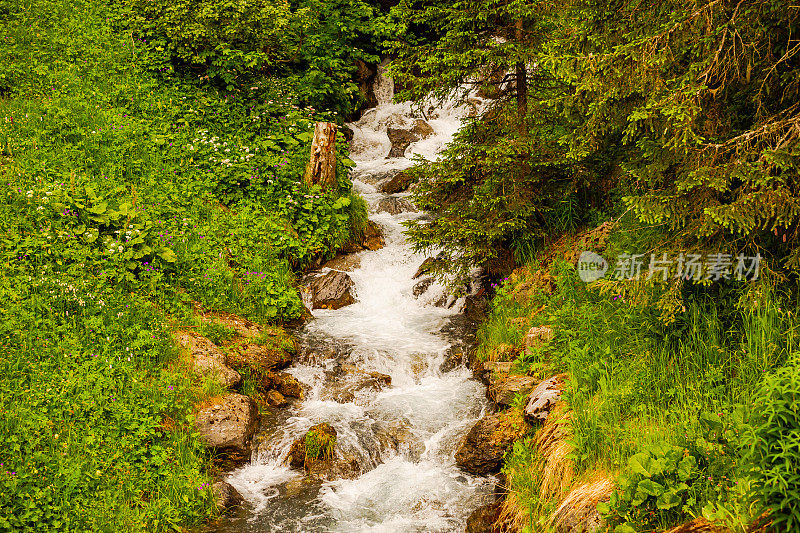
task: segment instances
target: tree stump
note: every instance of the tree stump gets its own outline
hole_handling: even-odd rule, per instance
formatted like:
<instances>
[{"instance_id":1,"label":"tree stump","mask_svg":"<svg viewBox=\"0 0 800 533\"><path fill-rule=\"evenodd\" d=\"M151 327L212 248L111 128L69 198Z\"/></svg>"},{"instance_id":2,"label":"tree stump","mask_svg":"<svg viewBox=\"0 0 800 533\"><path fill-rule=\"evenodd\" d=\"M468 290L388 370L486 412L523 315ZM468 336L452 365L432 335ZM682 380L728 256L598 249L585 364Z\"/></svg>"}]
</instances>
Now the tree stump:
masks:
<instances>
[{"instance_id":1,"label":"tree stump","mask_svg":"<svg viewBox=\"0 0 800 533\"><path fill-rule=\"evenodd\" d=\"M336 185L336 163L335 140L338 129L336 124L328 122L317 122L315 126L309 162L306 168L304 178L305 183L309 185L320 184L324 190L328 188Z\"/></svg>"}]
</instances>

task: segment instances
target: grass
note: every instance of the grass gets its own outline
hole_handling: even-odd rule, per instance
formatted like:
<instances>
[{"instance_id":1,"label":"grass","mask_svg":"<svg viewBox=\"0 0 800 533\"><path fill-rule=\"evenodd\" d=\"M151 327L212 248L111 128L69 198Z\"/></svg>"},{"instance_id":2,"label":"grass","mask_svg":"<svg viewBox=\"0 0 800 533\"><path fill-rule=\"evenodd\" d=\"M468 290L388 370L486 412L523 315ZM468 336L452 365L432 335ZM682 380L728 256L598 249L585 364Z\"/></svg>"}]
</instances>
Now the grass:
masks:
<instances>
[{"instance_id":1,"label":"grass","mask_svg":"<svg viewBox=\"0 0 800 533\"><path fill-rule=\"evenodd\" d=\"M746 435L759 418L746 408L759 396L764 377L783 365L798 348L796 307L789 295L778 293L767 279L734 287L685 287L674 320L664 320L663 303L674 288L621 282L600 282L589 286L580 281L572 264L556 261L547 266L556 288L540 281L548 277L537 264L518 270L498 288L490 317L479 332L481 358L514 360L515 371L546 376L566 371L570 377L564 395L569 411L571 458L577 480L596 472L617 472L620 496L609 519L626 531L665 529L693 516L706 515L740 531L755 518L754 496L745 490L749 483ZM696 457L696 465L681 496L679 511L656 508L655 499L631 503L634 494L624 495L625 480L630 478L630 458L644 451L663 461L664 447L675 446ZM543 494L536 447L531 440L518 443L507 459L506 470L511 478L513 499L527 531L552 523L552 512L567 494ZM546 346L525 352L522 339L528 327L550 325L556 334ZM663 483L677 487L681 480L670 478Z\"/></svg>"},{"instance_id":2,"label":"grass","mask_svg":"<svg viewBox=\"0 0 800 533\"><path fill-rule=\"evenodd\" d=\"M153 73L140 60L141 44L121 30L113 6L101 0L0 2L0 4L0 263L0 531L168 531L198 524L214 514L209 453L192 430L195 406L225 391L218 383L193 377L172 341L173 328L197 327L216 342L225 343L233 338L229 327L202 324L194 315L196 303L209 310L233 312L259 323L278 323L298 317L303 307L294 284L296 271L320 256L327 256L359 230L365 216L345 177L345 144L340 145L340 187L325 192L299 183L307 156L306 131L321 115L299 107L278 87L272 94L228 94L182 79L169 70Z\"/></svg>"}]
</instances>

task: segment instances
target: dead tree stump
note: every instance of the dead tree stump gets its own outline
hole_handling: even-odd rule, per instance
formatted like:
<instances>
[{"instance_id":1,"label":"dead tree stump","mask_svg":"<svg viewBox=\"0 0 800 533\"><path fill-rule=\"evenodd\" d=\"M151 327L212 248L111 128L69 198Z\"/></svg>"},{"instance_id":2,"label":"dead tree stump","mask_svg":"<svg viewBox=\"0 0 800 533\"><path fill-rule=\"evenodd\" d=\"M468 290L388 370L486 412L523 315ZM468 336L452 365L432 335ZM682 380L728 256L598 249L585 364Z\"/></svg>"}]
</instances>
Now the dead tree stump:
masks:
<instances>
[{"instance_id":1,"label":"dead tree stump","mask_svg":"<svg viewBox=\"0 0 800 533\"><path fill-rule=\"evenodd\" d=\"M328 122L317 122L315 125L309 163L306 168L304 178L305 183L309 185L320 184L323 190L336 185L336 163L335 140L338 129L336 124Z\"/></svg>"}]
</instances>

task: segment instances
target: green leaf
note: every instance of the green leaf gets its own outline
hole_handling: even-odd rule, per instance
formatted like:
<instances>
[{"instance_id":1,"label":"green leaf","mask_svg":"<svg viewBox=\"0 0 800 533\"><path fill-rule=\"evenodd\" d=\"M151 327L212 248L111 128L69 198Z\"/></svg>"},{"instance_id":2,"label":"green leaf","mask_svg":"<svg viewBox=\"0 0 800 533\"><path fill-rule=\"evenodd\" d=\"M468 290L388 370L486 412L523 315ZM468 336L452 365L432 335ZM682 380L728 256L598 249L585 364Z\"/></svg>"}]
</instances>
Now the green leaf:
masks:
<instances>
[{"instance_id":1,"label":"green leaf","mask_svg":"<svg viewBox=\"0 0 800 533\"><path fill-rule=\"evenodd\" d=\"M629 458L628 463L629 468L632 472L648 477L651 475L647 468L647 467L651 461L651 459L649 455L645 453L638 453Z\"/></svg>"},{"instance_id":2,"label":"green leaf","mask_svg":"<svg viewBox=\"0 0 800 533\"><path fill-rule=\"evenodd\" d=\"M628 523L627 522L616 526L614 530L614 533L637 533L635 529Z\"/></svg>"},{"instance_id":3,"label":"green leaf","mask_svg":"<svg viewBox=\"0 0 800 533\"><path fill-rule=\"evenodd\" d=\"M648 495L653 496L659 496L664 493L665 487L659 483L655 482L650 479L644 479L638 483L637 487L638 491L640 491Z\"/></svg>"},{"instance_id":4,"label":"green leaf","mask_svg":"<svg viewBox=\"0 0 800 533\"><path fill-rule=\"evenodd\" d=\"M690 479L694 470L696 469L696 461L695 456L687 455L679 462L677 468L677 472L678 476L681 481L686 481Z\"/></svg>"},{"instance_id":5,"label":"green leaf","mask_svg":"<svg viewBox=\"0 0 800 533\"><path fill-rule=\"evenodd\" d=\"M667 510L678 506L681 502L680 496L673 491L669 490L659 495L656 501L657 508L663 510Z\"/></svg>"},{"instance_id":6,"label":"green leaf","mask_svg":"<svg viewBox=\"0 0 800 533\"><path fill-rule=\"evenodd\" d=\"M176 262L178 258L174 251L169 248L162 248L157 251L157 255L163 260L167 262L172 263Z\"/></svg>"}]
</instances>

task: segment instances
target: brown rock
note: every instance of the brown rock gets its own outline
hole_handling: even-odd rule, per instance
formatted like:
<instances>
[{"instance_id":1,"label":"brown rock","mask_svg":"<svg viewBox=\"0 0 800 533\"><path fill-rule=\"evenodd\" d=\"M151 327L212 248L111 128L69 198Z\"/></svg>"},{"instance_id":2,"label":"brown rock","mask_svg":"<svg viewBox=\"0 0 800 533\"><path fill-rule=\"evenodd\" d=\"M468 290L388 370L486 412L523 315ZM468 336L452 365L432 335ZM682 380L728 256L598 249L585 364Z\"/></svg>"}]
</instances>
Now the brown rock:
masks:
<instances>
[{"instance_id":1,"label":"brown rock","mask_svg":"<svg viewBox=\"0 0 800 533\"><path fill-rule=\"evenodd\" d=\"M467 520L465 533L496 533L501 529L496 525L499 519L501 510L502 502L499 501L494 503L481 506L472 513Z\"/></svg>"},{"instance_id":2,"label":"brown rock","mask_svg":"<svg viewBox=\"0 0 800 533\"><path fill-rule=\"evenodd\" d=\"M264 377L264 389L272 388L284 396L302 399L304 395L302 384L292 375L282 372L271 372Z\"/></svg>"},{"instance_id":3,"label":"brown rock","mask_svg":"<svg viewBox=\"0 0 800 533\"><path fill-rule=\"evenodd\" d=\"M249 453L251 440L257 428L259 416L257 406L251 398L240 394L231 393L219 399L216 403L199 411L195 420L195 427L206 444L219 450L229 450L242 453Z\"/></svg>"},{"instance_id":4,"label":"brown rock","mask_svg":"<svg viewBox=\"0 0 800 533\"><path fill-rule=\"evenodd\" d=\"M504 455L516 439L524 435L525 429L522 425L510 424L510 416L502 413L485 416L476 423L466 436L455 456L457 465L464 470L475 475L480 475L498 472L501 468Z\"/></svg>"},{"instance_id":5,"label":"brown rock","mask_svg":"<svg viewBox=\"0 0 800 533\"><path fill-rule=\"evenodd\" d=\"M275 407L285 407L288 403L284 395L282 395L279 391L275 390L269 390L266 396L267 402L270 406Z\"/></svg>"},{"instance_id":6,"label":"brown rock","mask_svg":"<svg viewBox=\"0 0 800 533\"><path fill-rule=\"evenodd\" d=\"M526 351L532 350L541 347L552 339L554 335L552 327L544 325L546 326L533 327L529 329L524 338L524 342Z\"/></svg>"},{"instance_id":7,"label":"brown rock","mask_svg":"<svg viewBox=\"0 0 800 533\"><path fill-rule=\"evenodd\" d=\"M383 184L381 190L385 193L390 194L394 194L406 191L415 178L407 171L400 171Z\"/></svg>"},{"instance_id":8,"label":"brown rock","mask_svg":"<svg viewBox=\"0 0 800 533\"><path fill-rule=\"evenodd\" d=\"M367 226L364 233L363 248L374 251L382 249L385 243L382 230L378 224L370 221Z\"/></svg>"},{"instance_id":9,"label":"brown rock","mask_svg":"<svg viewBox=\"0 0 800 533\"><path fill-rule=\"evenodd\" d=\"M323 394L323 399L330 399L342 403L352 402L355 398L357 392L368 389L376 391L391 385L391 376L382 373L365 371L352 365L343 365L340 367L341 375L337 380L329 386Z\"/></svg>"},{"instance_id":10,"label":"brown rock","mask_svg":"<svg viewBox=\"0 0 800 533\"><path fill-rule=\"evenodd\" d=\"M424 260L419 267L414 275L412 279L417 279L423 275L428 273L436 266L439 261L438 259L433 257L429 257Z\"/></svg>"},{"instance_id":11,"label":"brown rock","mask_svg":"<svg viewBox=\"0 0 800 533\"><path fill-rule=\"evenodd\" d=\"M325 308L336 309L349 305L355 302L352 292L354 285L351 279L346 273L332 270L324 274L314 276L311 280L309 286L311 292L312 308L315 309Z\"/></svg>"},{"instance_id":12,"label":"brown rock","mask_svg":"<svg viewBox=\"0 0 800 533\"><path fill-rule=\"evenodd\" d=\"M391 127L387 128L387 134L391 143L391 149L387 158L404 157L405 152L409 145L427 137L434 133L433 128L422 119L417 119L410 129L396 128Z\"/></svg>"},{"instance_id":13,"label":"brown rock","mask_svg":"<svg viewBox=\"0 0 800 533\"><path fill-rule=\"evenodd\" d=\"M544 421L560 399L564 387L566 374L559 374L539 383L529 396L524 411L525 419L531 424Z\"/></svg>"},{"instance_id":14,"label":"brown rock","mask_svg":"<svg viewBox=\"0 0 800 533\"><path fill-rule=\"evenodd\" d=\"M522 394L528 394L538 382L534 377L528 376L509 374L495 374L490 377L490 385L488 391L489 398L497 404L501 406L509 406L517 395Z\"/></svg>"},{"instance_id":15,"label":"brown rock","mask_svg":"<svg viewBox=\"0 0 800 533\"><path fill-rule=\"evenodd\" d=\"M330 424L324 423L313 425L302 437L294 441L290 449L289 456L289 463L292 468L303 468L308 470L312 463L320 461L329 461L333 459L335 454L335 448L337 432Z\"/></svg>"},{"instance_id":16,"label":"brown rock","mask_svg":"<svg viewBox=\"0 0 800 533\"><path fill-rule=\"evenodd\" d=\"M232 364L236 367L248 367L263 372L282 369L291 365L293 358L292 354L278 346L254 344L248 344L231 351L230 359Z\"/></svg>"},{"instance_id":17,"label":"brown rock","mask_svg":"<svg viewBox=\"0 0 800 533\"><path fill-rule=\"evenodd\" d=\"M407 199L393 197L389 196L381 199L377 204L375 210L377 212L387 212L390 214L395 215L406 212L417 212L417 210Z\"/></svg>"},{"instance_id":18,"label":"brown rock","mask_svg":"<svg viewBox=\"0 0 800 533\"><path fill-rule=\"evenodd\" d=\"M361 256L356 254L347 254L343 255L339 255L322 265L325 268L342 271L351 271L359 268L361 263Z\"/></svg>"},{"instance_id":19,"label":"brown rock","mask_svg":"<svg viewBox=\"0 0 800 533\"><path fill-rule=\"evenodd\" d=\"M245 500L237 490L230 484L224 481L218 481L212 485L212 492L214 496L216 505L218 509L223 510L242 504Z\"/></svg>"},{"instance_id":20,"label":"brown rock","mask_svg":"<svg viewBox=\"0 0 800 533\"><path fill-rule=\"evenodd\" d=\"M425 450L425 443L411 431L410 424L405 420L399 419L388 422L376 422L373 426L373 430L378 441L383 454L390 453L397 453L402 455L410 461L418 462Z\"/></svg>"},{"instance_id":21,"label":"brown rock","mask_svg":"<svg viewBox=\"0 0 800 533\"><path fill-rule=\"evenodd\" d=\"M193 336L187 333L181 333L176 336L180 344L189 351L192 357L192 365L194 372L199 375L212 377L217 380L226 387L233 387L237 385L241 382L241 375L227 365L227 359L225 355L215 344L205 337L199 336Z\"/></svg>"}]
</instances>

